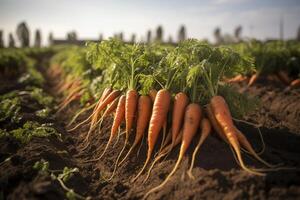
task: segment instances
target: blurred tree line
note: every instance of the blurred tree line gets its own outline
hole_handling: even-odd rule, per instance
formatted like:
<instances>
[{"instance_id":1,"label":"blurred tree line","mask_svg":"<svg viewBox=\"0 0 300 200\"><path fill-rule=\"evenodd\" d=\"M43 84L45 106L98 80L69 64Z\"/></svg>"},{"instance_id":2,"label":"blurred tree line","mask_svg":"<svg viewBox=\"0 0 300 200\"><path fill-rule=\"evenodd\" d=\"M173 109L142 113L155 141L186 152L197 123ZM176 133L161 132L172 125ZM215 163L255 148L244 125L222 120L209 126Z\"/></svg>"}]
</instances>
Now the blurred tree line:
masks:
<instances>
[{"instance_id":1,"label":"blurred tree line","mask_svg":"<svg viewBox=\"0 0 300 200\"><path fill-rule=\"evenodd\" d=\"M21 23L17 25L16 32L16 37L20 45L20 47L24 48L26 47L30 47L30 32L26 22L21 22ZM39 29L38 29L35 31L34 42L33 46L39 48L42 46L42 40L41 33ZM17 46L16 45L15 39L13 33L9 33L8 38L8 46L9 48L13 48ZM0 48L4 48L4 45L3 32L4 31L0 30Z\"/></svg>"},{"instance_id":2,"label":"blurred tree line","mask_svg":"<svg viewBox=\"0 0 300 200\"><path fill-rule=\"evenodd\" d=\"M148 30L145 36L140 39L139 41L147 43L155 42L160 43L164 43L166 42L171 44L182 41L187 39L187 33L185 25L181 25L178 30L177 35L177 40L174 40L172 36L168 35L166 40L164 34L164 29L162 25L160 25L154 30ZM17 38L18 43L20 47L30 47L30 31L25 21L18 24L16 31L16 38L15 38L13 33L9 33L8 38L8 47L12 48L16 47L16 40ZM232 34L227 33L223 34L220 27L216 27L213 33L215 40L215 45L225 44L229 44L242 42L243 40L242 34L243 30L242 26L238 25L234 30ZM42 46L42 36L41 32L38 28L35 32L33 44L34 47L39 48ZM67 33L65 43L71 43L76 42L78 39L76 31L72 31ZM2 30L0 30L0 48L5 48L4 42L4 38L3 40L4 35ZM130 35L128 42L134 43L137 42L137 37L134 33ZM113 37L118 38L121 40L124 40L124 32L120 32L113 35ZM53 45L54 38L51 32L48 37L49 45ZM300 26L297 31L296 40L300 42ZM103 34L100 34L98 40L102 41L104 38Z\"/></svg>"}]
</instances>

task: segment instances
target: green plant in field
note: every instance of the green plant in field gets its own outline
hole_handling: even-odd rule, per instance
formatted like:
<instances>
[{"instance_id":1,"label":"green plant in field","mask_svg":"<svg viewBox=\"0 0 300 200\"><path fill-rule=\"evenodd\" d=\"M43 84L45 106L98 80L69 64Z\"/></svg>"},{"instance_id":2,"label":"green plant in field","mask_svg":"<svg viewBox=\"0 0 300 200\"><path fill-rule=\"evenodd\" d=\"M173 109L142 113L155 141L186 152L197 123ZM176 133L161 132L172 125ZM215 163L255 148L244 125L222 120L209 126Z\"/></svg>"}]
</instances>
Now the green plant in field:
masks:
<instances>
[{"instance_id":1,"label":"green plant in field","mask_svg":"<svg viewBox=\"0 0 300 200\"><path fill-rule=\"evenodd\" d=\"M47 118L50 114L51 111L50 108L44 108L40 110L38 110L35 112L36 116L43 118Z\"/></svg>"},{"instance_id":2,"label":"green plant in field","mask_svg":"<svg viewBox=\"0 0 300 200\"><path fill-rule=\"evenodd\" d=\"M37 108L33 107L33 108L37 110L35 115L42 117L46 117L50 115L51 109L50 109L53 104L53 97L52 97L47 94L40 88L38 88L34 86L28 86L22 91L16 90L5 94L1 96L0 97L0 122L3 121L8 120L13 123L19 123L22 118L22 107L29 102L33 100L34 100L44 107L41 110L38 106Z\"/></svg>"},{"instance_id":3,"label":"green plant in field","mask_svg":"<svg viewBox=\"0 0 300 200\"><path fill-rule=\"evenodd\" d=\"M38 101L39 104L44 106L49 107L52 105L53 105L54 100L53 97L50 96L43 91L43 89L35 87L27 87L26 89L30 91L30 97Z\"/></svg>"},{"instance_id":4,"label":"green plant in field","mask_svg":"<svg viewBox=\"0 0 300 200\"><path fill-rule=\"evenodd\" d=\"M67 199L72 200L83 199L88 200L92 199L89 197L84 197L78 194L72 189L66 186L66 184L71 177L75 175L74 174L79 172L79 170L78 168L74 168L64 167L64 169L62 170L53 170L49 169L50 165L49 162L43 159L42 159L39 161L35 162L34 166L33 164L33 169L40 171L38 172L40 173L48 175L50 175L53 181L58 181L63 190L64 189L66 192L65 196L66 194Z\"/></svg>"},{"instance_id":5,"label":"green plant in field","mask_svg":"<svg viewBox=\"0 0 300 200\"><path fill-rule=\"evenodd\" d=\"M36 61L31 58L26 54L26 50L22 49L1 49L0 52L0 76L7 79L11 79L11 78L15 79L17 78L19 83L26 84L32 84L37 86L41 86L44 82L43 76L40 73L36 68Z\"/></svg>"},{"instance_id":6,"label":"green plant in field","mask_svg":"<svg viewBox=\"0 0 300 200\"><path fill-rule=\"evenodd\" d=\"M19 75L25 71L26 67L27 59L25 55L21 52L16 50L10 49L0 49L0 75L5 78L10 78L15 77Z\"/></svg>"},{"instance_id":7,"label":"green plant in field","mask_svg":"<svg viewBox=\"0 0 300 200\"><path fill-rule=\"evenodd\" d=\"M27 143L34 137L48 137L52 135L57 136L60 140L61 138L61 134L57 132L55 128L51 127L51 124L40 124L36 122L30 121L29 121L25 123L22 128L20 128L10 131L9 134L18 140L23 143Z\"/></svg>"},{"instance_id":8,"label":"green plant in field","mask_svg":"<svg viewBox=\"0 0 300 200\"><path fill-rule=\"evenodd\" d=\"M9 136L9 134L6 130L0 129L0 138L7 137Z\"/></svg>"},{"instance_id":9,"label":"green plant in field","mask_svg":"<svg viewBox=\"0 0 300 200\"><path fill-rule=\"evenodd\" d=\"M20 113L21 107L21 101L19 97L5 98L5 94L4 96L2 96L0 103L0 122L2 122L8 120L13 123L18 123L21 119L22 117Z\"/></svg>"},{"instance_id":10,"label":"green plant in field","mask_svg":"<svg viewBox=\"0 0 300 200\"><path fill-rule=\"evenodd\" d=\"M230 110L234 110L233 115L239 117L245 114L254 108L256 104L256 100L247 98L246 95L239 94L223 81L223 77L233 77L239 74L248 73L253 70L253 60L248 55L241 55L227 47L212 47L197 40L187 40L177 46L176 53L168 54L167 59L172 61L173 57L177 59L176 64L180 65L182 69L179 75L183 77L176 79L180 81L177 85L179 91L183 91L181 85L186 85L186 90L195 101L199 102L203 105L207 104L212 96L219 95L223 95L228 102L233 102L235 103L229 103Z\"/></svg>"},{"instance_id":11,"label":"green plant in field","mask_svg":"<svg viewBox=\"0 0 300 200\"><path fill-rule=\"evenodd\" d=\"M296 71L300 72L300 47L299 43L295 42L291 42L275 41L265 43L257 41L249 41L251 42L246 42L238 44L232 45L231 47L241 54L253 57L254 61L255 71L259 74L270 74L275 73L281 70L288 71L286 72L292 73Z\"/></svg>"}]
</instances>

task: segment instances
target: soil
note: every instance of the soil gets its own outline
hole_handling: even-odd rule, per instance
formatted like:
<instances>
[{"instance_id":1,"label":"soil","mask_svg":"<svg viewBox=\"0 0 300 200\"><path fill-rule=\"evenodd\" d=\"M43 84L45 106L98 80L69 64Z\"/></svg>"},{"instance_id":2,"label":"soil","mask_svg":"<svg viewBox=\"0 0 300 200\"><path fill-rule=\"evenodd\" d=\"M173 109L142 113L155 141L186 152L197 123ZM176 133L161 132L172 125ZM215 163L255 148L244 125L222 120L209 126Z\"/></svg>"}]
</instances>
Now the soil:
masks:
<instances>
[{"instance_id":1,"label":"soil","mask_svg":"<svg viewBox=\"0 0 300 200\"><path fill-rule=\"evenodd\" d=\"M300 111L299 90L284 91L283 87L267 81L260 81L253 86L246 89L245 84L236 85L237 89L242 92L246 91L262 100L262 107L256 110L253 114L246 116L245 120L259 125L266 146L261 158L271 163L295 168L291 170L270 171L263 177L250 174L238 166L228 145L222 141L214 134L210 135L201 148L196 160L195 166L193 170L194 180L189 178L186 173L189 167L191 155L198 137L194 141L178 170L162 190L149 196L149 199L178 199L182 200L199 199L300 199ZM63 136L62 142L55 137L46 138L35 138L25 145L9 137L0 140L0 161L4 160L8 155L12 156L10 161L2 162L0 166L0 190L4 199L65 199L64 191L56 181L51 180L50 176L43 175L32 168L33 164L42 158L49 161L51 170L60 170L66 166L79 168L79 172L68 181L67 185L83 196L89 196L93 199L141 199L145 193L162 182L174 166L180 147L175 148L167 158L155 165L149 179L143 184L146 174L142 174L135 183L131 181L141 168L145 159L147 148L145 139L139 151L135 150L128 160L119 168L111 181L107 182L104 179L111 175L116 158L124 143L124 135L120 136L118 142L113 144L102 159L97 162L83 163L84 160L96 158L101 154L108 139L112 121L111 117L104 120L102 127L91 135L90 145L83 151L81 149L83 145L82 141L88 129L88 126L82 126L74 132L66 132L66 126L72 116L79 108L79 104L73 103L62 114L58 114L54 120L55 126ZM237 126L246 136L257 151L261 151L262 143L256 126L243 122L236 122ZM258 168L267 168L244 153L245 162L250 166ZM58 99L53 89L55 81L46 76L48 81L44 88ZM86 118L90 113L78 119L77 123ZM131 144L133 138L129 138ZM126 150L130 149L128 144Z\"/></svg>"}]
</instances>

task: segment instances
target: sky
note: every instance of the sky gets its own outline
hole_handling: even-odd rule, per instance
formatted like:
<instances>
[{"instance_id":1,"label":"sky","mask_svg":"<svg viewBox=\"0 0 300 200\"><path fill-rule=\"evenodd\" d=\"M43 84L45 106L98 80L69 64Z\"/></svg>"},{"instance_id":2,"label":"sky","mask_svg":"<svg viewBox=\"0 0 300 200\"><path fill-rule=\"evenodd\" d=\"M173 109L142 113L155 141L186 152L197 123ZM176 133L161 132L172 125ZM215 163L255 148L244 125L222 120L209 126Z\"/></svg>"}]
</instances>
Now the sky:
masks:
<instances>
[{"instance_id":1,"label":"sky","mask_svg":"<svg viewBox=\"0 0 300 200\"><path fill-rule=\"evenodd\" d=\"M284 23L284 39L295 38L300 24L300 0L175 0L171 1L161 0L78 0L0 0L0 30L4 30L4 39L7 40L10 31L15 35L16 25L22 21L26 21L31 31L32 38L35 29L41 29L42 35L43 43L47 44L48 36L51 31L55 38L65 38L67 32L74 30L77 32L78 38L85 38L98 39L101 32L106 39L115 33L124 32L124 38L129 39L134 32L138 39L145 38L147 30L155 30L158 25L162 25L164 29L164 40L170 36L176 40L179 27L184 24L187 30L187 36L190 38L207 39L214 42L213 32L216 27L220 27L223 34L232 34L235 28L240 24L243 28L242 35L246 37L254 37L259 39L274 38L279 38L279 27L281 17Z\"/></svg>"}]
</instances>

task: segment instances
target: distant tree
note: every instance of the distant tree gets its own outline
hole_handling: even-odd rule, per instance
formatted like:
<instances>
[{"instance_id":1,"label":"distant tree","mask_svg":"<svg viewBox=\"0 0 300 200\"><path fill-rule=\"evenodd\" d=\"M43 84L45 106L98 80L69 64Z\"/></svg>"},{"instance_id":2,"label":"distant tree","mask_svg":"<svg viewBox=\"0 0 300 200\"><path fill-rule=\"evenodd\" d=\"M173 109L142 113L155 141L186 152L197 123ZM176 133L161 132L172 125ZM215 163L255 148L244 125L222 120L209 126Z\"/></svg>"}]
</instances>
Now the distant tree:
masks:
<instances>
[{"instance_id":1,"label":"distant tree","mask_svg":"<svg viewBox=\"0 0 300 200\"><path fill-rule=\"evenodd\" d=\"M171 35L168 37L168 43L171 44L173 43L173 39Z\"/></svg>"},{"instance_id":2,"label":"distant tree","mask_svg":"<svg viewBox=\"0 0 300 200\"><path fill-rule=\"evenodd\" d=\"M297 35L297 39L296 37L297 41L300 41L300 25L298 28Z\"/></svg>"},{"instance_id":3,"label":"distant tree","mask_svg":"<svg viewBox=\"0 0 300 200\"><path fill-rule=\"evenodd\" d=\"M186 39L186 29L184 25L182 25L179 30L178 35L178 42L182 41Z\"/></svg>"},{"instance_id":4,"label":"distant tree","mask_svg":"<svg viewBox=\"0 0 300 200\"><path fill-rule=\"evenodd\" d=\"M99 37L99 41L102 41L104 39L103 34L100 34Z\"/></svg>"},{"instance_id":5,"label":"distant tree","mask_svg":"<svg viewBox=\"0 0 300 200\"><path fill-rule=\"evenodd\" d=\"M35 33L35 36L34 47L40 48L41 46L41 33L39 29L37 29Z\"/></svg>"},{"instance_id":6,"label":"distant tree","mask_svg":"<svg viewBox=\"0 0 300 200\"><path fill-rule=\"evenodd\" d=\"M4 48L4 43L3 36L3 32L4 31L0 30L0 48Z\"/></svg>"},{"instance_id":7,"label":"distant tree","mask_svg":"<svg viewBox=\"0 0 300 200\"><path fill-rule=\"evenodd\" d=\"M151 30L148 30L147 33L147 43L150 43L152 38L150 37L152 37L151 34Z\"/></svg>"},{"instance_id":8,"label":"distant tree","mask_svg":"<svg viewBox=\"0 0 300 200\"><path fill-rule=\"evenodd\" d=\"M214 31L214 35L216 42L216 44L220 44L224 41L221 40L223 40L221 34L221 30L218 26Z\"/></svg>"},{"instance_id":9,"label":"distant tree","mask_svg":"<svg viewBox=\"0 0 300 200\"><path fill-rule=\"evenodd\" d=\"M122 42L123 40L123 32L120 32L119 34L119 38Z\"/></svg>"},{"instance_id":10,"label":"distant tree","mask_svg":"<svg viewBox=\"0 0 300 200\"><path fill-rule=\"evenodd\" d=\"M15 41L12 33L9 33L9 46L10 48L14 48L15 46Z\"/></svg>"},{"instance_id":11,"label":"distant tree","mask_svg":"<svg viewBox=\"0 0 300 200\"><path fill-rule=\"evenodd\" d=\"M54 37L53 39L53 34L54 33L50 32L48 38L49 45L53 45L53 41Z\"/></svg>"},{"instance_id":12,"label":"distant tree","mask_svg":"<svg viewBox=\"0 0 300 200\"><path fill-rule=\"evenodd\" d=\"M135 43L136 41L136 36L137 35L133 34L131 36L131 43Z\"/></svg>"},{"instance_id":13,"label":"distant tree","mask_svg":"<svg viewBox=\"0 0 300 200\"><path fill-rule=\"evenodd\" d=\"M163 29L161 25L159 25L156 30L156 38L155 38L157 42L162 42L163 38Z\"/></svg>"},{"instance_id":14,"label":"distant tree","mask_svg":"<svg viewBox=\"0 0 300 200\"><path fill-rule=\"evenodd\" d=\"M239 42L243 39L241 39L242 30L242 26L239 26L235 28L234 32L234 36L236 41Z\"/></svg>"},{"instance_id":15,"label":"distant tree","mask_svg":"<svg viewBox=\"0 0 300 200\"><path fill-rule=\"evenodd\" d=\"M67 40L72 41L76 41L77 39L77 33L74 31L72 31L68 33L67 36Z\"/></svg>"},{"instance_id":16,"label":"distant tree","mask_svg":"<svg viewBox=\"0 0 300 200\"><path fill-rule=\"evenodd\" d=\"M17 27L17 31L16 31L19 42L20 40L21 47L29 47L30 43L30 33L28 28L26 22L21 22Z\"/></svg>"}]
</instances>

